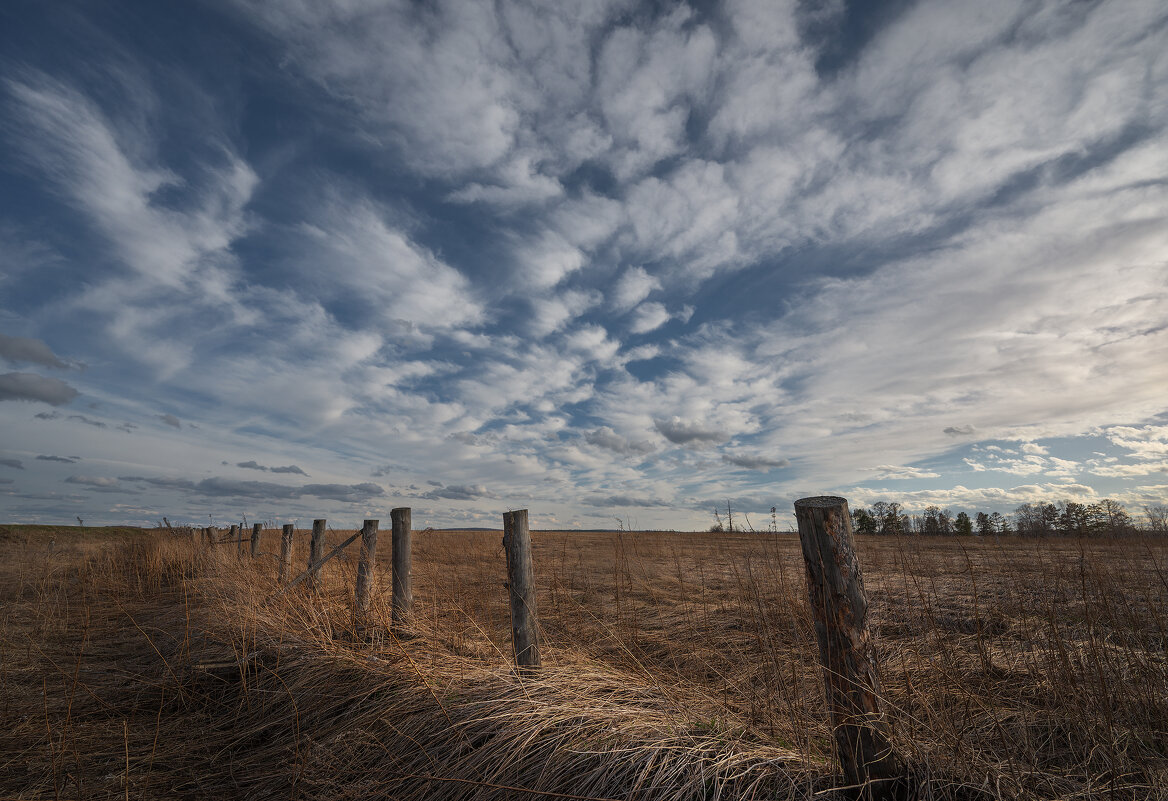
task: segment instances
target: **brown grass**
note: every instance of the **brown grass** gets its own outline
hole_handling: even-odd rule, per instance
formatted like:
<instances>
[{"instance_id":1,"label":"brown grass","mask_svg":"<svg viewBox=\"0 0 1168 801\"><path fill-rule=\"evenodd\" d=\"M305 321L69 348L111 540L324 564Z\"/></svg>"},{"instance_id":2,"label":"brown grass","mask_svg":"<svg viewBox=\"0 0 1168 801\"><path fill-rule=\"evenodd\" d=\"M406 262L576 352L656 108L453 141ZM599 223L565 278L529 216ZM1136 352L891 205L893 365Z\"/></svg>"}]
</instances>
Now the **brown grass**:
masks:
<instances>
[{"instance_id":1,"label":"brown grass","mask_svg":"<svg viewBox=\"0 0 1168 801\"><path fill-rule=\"evenodd\" d=\"M321 591L273 595L278 532L266 531L260 560L238 559L234 545L197 554L186 539L155 532L112 546L93 538L60 536L50 550L42 534L10 532L6 544L18 558L0 572L0 796L26 798L296 797L337 799L378 794L396 798L824 798L837 782L797 539L790 535L533 533L546 666L538 678L521 680L510 668L509 620L501 538L498 532L415 532L413 625L399 637L388 631L388 542L381 560L373 642L358 641L352 629L354 555L329 563ZM921 798L1168 798L1168 543L1154 541L868 540L859 544L895 739ZM296 564L307 559L307 533L298 531Z\"/></svg>"}]
</instances>

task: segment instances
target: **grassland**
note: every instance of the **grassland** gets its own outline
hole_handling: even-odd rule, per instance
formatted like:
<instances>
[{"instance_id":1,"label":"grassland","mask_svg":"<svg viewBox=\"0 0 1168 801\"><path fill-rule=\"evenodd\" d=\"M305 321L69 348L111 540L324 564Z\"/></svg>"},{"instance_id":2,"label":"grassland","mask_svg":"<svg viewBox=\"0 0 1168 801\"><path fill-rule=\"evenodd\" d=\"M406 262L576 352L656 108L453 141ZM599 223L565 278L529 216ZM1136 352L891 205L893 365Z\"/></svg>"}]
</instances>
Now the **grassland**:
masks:
<instances>
[{"instance_id":1,"label":"grassland","mask_svg":"<svg viewBox=\"0 0 1168 801\"><path fill-rule=\"evenodd\" d=\"M233 545L196 550L188 538L161 532L5 529L0 534L9 559L0 570L0 796L23 798L350 798L826 798L838 784L797 539L790 535L533 532L545 666L537 678L519 679L511 669L504 559L498 531L414 533L415 618L407 631L389 632L387 557L382 558L372 640L355 637L351 612L355 554L328 564L320 591L275 594L277 531L266 532L260 559L239 558ZM1154 540L869 539L858 542L895 742L920 798L1168 798L1168 543ZM296 564L307 559L306 533L298 533Z\"/></svg>"}]
</instances>

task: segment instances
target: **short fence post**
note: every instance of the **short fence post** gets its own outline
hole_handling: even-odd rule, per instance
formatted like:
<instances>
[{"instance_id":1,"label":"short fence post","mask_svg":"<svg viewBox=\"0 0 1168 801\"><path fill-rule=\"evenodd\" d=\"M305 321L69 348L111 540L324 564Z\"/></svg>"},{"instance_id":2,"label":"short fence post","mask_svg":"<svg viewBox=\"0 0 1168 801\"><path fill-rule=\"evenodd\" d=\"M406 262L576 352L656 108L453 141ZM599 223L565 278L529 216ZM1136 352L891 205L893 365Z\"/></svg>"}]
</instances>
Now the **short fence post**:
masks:
<instances>
[{"instance_id":1,"label":"short fence post","mask_svg":"<svg viewBox=\"0 0 1168 801\"><path fill-rule=\"evenodd\" d=\"M514 656L520 672L529 672L539 667L541 663L538 639L538 617L530 545L527 510L516 510L504 513L504 530L503 545L506 553Z\"/></svg>"},{"instance_id":2,"label":"short fence post","mask_svg":"<svg viewBox=\"0 0 1168 801\"><path fill-rule=\"evenodd\" d=\"M391 510L392 530L392 580L391 625L395 627L403 624L407 621L412 609L412 564L411 549L412 527L412 512L410 508L396 508Z\"/></svg>"},{"instance_id":3,"label":"short fence post","mask_svg":"<svg viewBox=\"0 0 1168 801\"><path fill-rule=\"evenodd\" d=\"M230 543L239 537L239 525L231 525L228 534L226 541L226 543ZM242 548L237 546L237 552L241 554L242 552Z\"/></svg>"},{"instance_id":4,"label":"short fence post","mask_svg":"<svg viewBox=\"0 0 1168 801\"><path fill-rule=\"evenodd\" d=\"M212 527L204 527L202 530L203 541L205 546L211 545L214 541L214 536Z\"/></svg>"},{"instance_id":5,"label":"short fence post","mask_svg":"<svg viewBox=\"0 0 1168 801\"><path fill-rule=\"evenodd\" d=\"M323 557L324 540L326 525L326 519L314 519L313 524L308 561L309 568ZM316 589L319 585L322 568L318 566L311 570L308 580L310 587Z\"/></svg>"},{"instance_id":6,"label":"short fence post","mask_svg":"<svg viewBox=\"0 0 1168 801\"><path fill-rule=\"evenodd\" d=\"M284 524L282 530L281 546L278 573L278 583L283 584L289 577L291 570L294 528L293 524Z\"/></svg>"},{"instance_id":7,"label":"short fence post","mask_svg":"<svg viewBox=\"0 0 1168 801\"><path fill-rule=\"evenodd\" d=\"M260 553L260 544L262 529L262 523L253 523L253 526L250 543L250 554L253 559L257 558Z\"/></svg>"},{"instance_id":8,"label":"short fence post","mask_svg":"<svg viewBox=\"0 0 1168 801\"><path fill-rule=\"evenodd\" d=\"M194 546L196 550L199 548L200 540L203 535L201 529L191 526L189 530L192 545Z\"/></svg>"},{"instance_id":9,"label":"short fence post","mask_svg":"<svg viewBox=\"0 0 1168 801\"><path fill-rule=\"evenodd\" d=\"M794 505L806 571L808 590L824 673L827 703L839 757L848 785L859 785L898 778L899 764L889 740L889 723L881 707L879 682L873 646L867 622L868 605L863 585L861 568L854 549L851 520L846 499L833 496L819 496L796 500ZM883 795L892 788L886 784L884 790L865 789L868 794Z\"/></svg>"},{"instance_id":10,"label":"short fence post","mask_svg":"<svg viewBox=\"0 0 1168 801\"><path fill-rule=\"evenodd\" d=\"M358 633L360 634L367 620L372 599L379 521L375 520L365 520L363 526L361 534L361 548L357 568L355 597L356 605L356 618Z\"/></svg>"}]
</instances>

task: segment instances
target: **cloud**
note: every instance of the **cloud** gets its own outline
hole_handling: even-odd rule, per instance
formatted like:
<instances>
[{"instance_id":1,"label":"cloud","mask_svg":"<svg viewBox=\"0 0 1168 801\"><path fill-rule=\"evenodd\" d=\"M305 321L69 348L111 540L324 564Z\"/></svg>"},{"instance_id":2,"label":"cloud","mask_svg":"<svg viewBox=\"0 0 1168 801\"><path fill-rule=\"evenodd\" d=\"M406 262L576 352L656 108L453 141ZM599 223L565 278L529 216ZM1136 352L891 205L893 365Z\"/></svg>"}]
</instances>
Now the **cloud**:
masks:
<instances>
[{"instance_id":1,"label":"cloud","mask_svg":"<svg viewBox=\"0 0 1168 801\"><path fill-rule=\"evenodd\" d=\"M642 267L636 266L627 269L621 276L612 288L610 298L611 305L618 311L628 311L645 300L652 291L661 289L662 285L659 279L651 275Z\"/></svg>"},{"instance_id":2,"label":"cloud","mask_svg":"<svg viewBox=\"0 0 1168 801\"><path fill-rule=\"evenodd\" d=\"M67 463L71 464L77 462L78 458L68 457L64 457L53 455L39 455L35 457L38 460L56 462Z\"/></svg>"},{"instance_id":3,"label":"cloud","mask_svg":"<svg viewBox=\"0 0 1168 801\"><path fill-rule=\"evenodd\" d=\"M0 465L16 469L24 469L21 460L8 458L0 459Z\"/></svg>"},{"instance_id":4,"label":"cloud","mask_svg":"<svg viewBox=\"0 0 1168 801\"><path fill-rule=\"evenodd\" d=\"M106 488L111 488L117 486L117 479L109 477L97 477L72 475L65 479L65 483L82 485L91 487Z\"/></svg>"},{"instance_id":5,"label":"cloud","mask_svg":"<svg viewBox=\"0 0 1168 801\"><path fill-rule=\"evenodd\" d=\"M424 493L420 497L431 500L457 500L461 501L483 499L493 499L498 497L482 485L449 485Z\"/></svg>"},{"instance_id":6,"label":"cloud","mask_svg":"<svg viewBox=\"0 0 1168 801\"><path fill-rule=\"evenodd\" d=\"M656 450L655 446L647 440L632 441L619 435L611 428L607 426L603 426L585 433L583 439L589 444L612 451L619 454L643 456L651 453Z\"/></svg>"},{"instance_id":7,"label":"cloud","mask_svg":"<svg viewBox=\"0 0 1168 801\"><path fill-rule=\"evenodd\" d=\"M270 472L277 474L294 474L308 476L308 475L303 469L296 465L289 465L285 466L274 466L269 468Z\"/></svg>"},{"instance_id":8,"label":"cloud","mask_svg":"<svg viewBox=\"0 0 1168 801\"><path fill-rule=\"evenodd\" d=\"M43 402L55 406L67 404L79 395L78 391L64 381L28 373L12 372L0 375L0 401L10 400Z\"/></svg>"},{"instance_id":9,"label":"cloud","mask_svg":"<svg viewBox=\"0 0 1168 801\"><path fill-rule=\"evenodd\" d=\"M785 459L779 459L777 460L759 456L754 456L743 454L723 454L721 458L723 462L739 467L751 470L763 470L786 467L789 465L789 461Z\"/></svg>"},{"instance_id":10,"label":"cloud","mask_svg":"<svg viewBox=\"0 0 1168 801\"><path fill-rule=\"evenodd\" d=\"M872 480L903 480L933 478L939 478L940 474L935 472L914 467L893 465L880 465L874 468L870 468L875 474Z\"/></svg>"},{"instance_id":11,"label":"cloud","mask_svg":"<svg viewBox=\"0 0 1168 801\"><path fill-rule=\"evenodd\" d=\"M372 483L347 484L307 484L298 486L259 481L238 480L219 477L206 478L197 482L182 478L126 476L118 478L120 481L143 483L161 488L182 490L206 497L227 497L278 500L298 499L304 497L312 497L343 502L362 502L385 495L384 488Z\"/></svg>"},{"instance_id":12,"label":"cloud","mask_svg":"<svg viewBox=\"0 0 1168 801\"><path fill-rule=\"evenodd\" d=\"M582 502L588 506L602 508L618 507L627 508L673 508L675 504L667 500L645 496L592 494L585 497Z\"/></svg>"},{"instance_id":13,"label":"cloud","mask_svg":"<svg viewBox=\"0 0 1168 801\"><path fill-rule=\"evenodd\" d=\"M87 425L97 428L103 429L108 428L108 425L104 422L97 420L78 414L68 415L68 419L72 420L76 420ZM122 424L127 426L130 424Z\"/></svg>"},{"instance_id":14,"label":"cloud","mask_svg":"<svg viewBox=\"0 0 1168 801\"><path fill-rule=\"evenodd\" d=\"M726 440L726 434L720 430L706 427L697 422L687 422L677 417L668 420L664 419L654 419L654 426L659 433L672 443L683 445L693 443L712 443Z\"/></svg>"},{"instance_id":15,"label":"cloud","mask_svg":"<svg viewBox=\"0 0 1168 801\"><path fill-rule=\"evenodd\" d=\"M38 339L15 337L0 334L0 357L14 363L28 363L63 369L68 369L74 366L56 356L47 344Z\"/></svg>"},{"instance_id":16,"label":"cloud","mask_svg":"<svg viewBox=\"0 0 1168 801\"><path fill-rule=\"evenodd\" d=\"M169 426L176 429L182 429L182 424L178 418L171 414L162 414L157 416L160 421Z\"/></svg>"},{"instance_id":17,"label":"cloud","mask_svg":"<svg viewBox=\"0 0 1168 801\"><path fill-rule=\"evenodd\" d=\"M40 412L33 416L37 419L50 420L60 419L64 416L58 412Z\"/></svg>"},{"instance_id":18,"label":"cloud","mask_svg":"<svg viewBox=\"0 0 1168 801\"><path fill-rule=\"evenodd\" d=\"M663 304L655 302L643 303L634 310L630 323L630 331L634 334L644 334L655 330L670 320L671 316Z\"/></svg>"},{"instance_id":19,"label":"cloud","mask_svg":"<svg viewBox=\"0 0 1168 801\"><path fill-rule=\"evenodd\" d=\"M307 476L308 474L297 465L277 466L270 467L260 464L253 460L236 463L236 467L261 471L266 471L278 474L295 474Z\"/></svg>"},{"instance_id":20,"label":"cloud","mask_svg":"<svg viewBox=\"0 0 1168 801\"><path fill-rule=\"evenodd\" d=\"M943 433L950 436L970 436L976 433L976 429L970 425L962 425L960 426L948 426L943 429Z\"/></svg>"}]
</instances>

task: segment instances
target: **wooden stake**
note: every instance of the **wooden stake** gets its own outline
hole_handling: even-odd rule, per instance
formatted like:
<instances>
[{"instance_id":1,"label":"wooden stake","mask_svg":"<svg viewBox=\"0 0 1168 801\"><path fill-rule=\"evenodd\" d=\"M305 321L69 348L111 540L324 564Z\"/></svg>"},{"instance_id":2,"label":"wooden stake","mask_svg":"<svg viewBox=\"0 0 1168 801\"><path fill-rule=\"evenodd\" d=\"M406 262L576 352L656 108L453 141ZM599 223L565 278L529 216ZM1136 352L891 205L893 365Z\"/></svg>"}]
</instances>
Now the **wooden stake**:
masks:
<instances>
[{"instance_id":1,"label":"wooden stake","mask_svg":"<svg viewBox=\"0 0 1168 801\"><path fill-rule=\"evenodd\" d=\"M288 578L291 572L294 524L284 524L282 530L281 546L278 570L278 583L283 584Z\"/></svg>"},{"instance_id":2,"label":"wooden stake","mask_svg":"<svg viewBox=\"0 0 1168 801\"><path fill-rule=\"evenodd\" d=\"M356 604L356 615L359 634L366 623L371 604L374 587L374 573L376 566L376 554L379 520L365 520L361 533L361 547L357 569L355 598Z\"/></svg>"},{"instance_id":3,"label":"wooden stake","mask_svg":"<svg viewBox=\"0 0 1168 801\"><path fill-rule=\"evenodd\" d=\"M253 559L257 558L260 553L260 544L262 529L262 523L253 523L250 545L250 554Z\"/></svg>"},{"instance_id":4,"label":"wooden stake","mask_svg":"<svg viewBox=\"0 0 1168 801\"><path fill-rule=\"evenodd\" d=\"M515 510L504 514L504 532L503 543L507 561L514 657L520 672L529 672L539 667L541 663L538 641L538 617L530 545L527 510Z\"/></svg>"},{"instance_id":5,"label":"wooden stake","mask_svg":"<svg viewBox=\"0 0 1168 801\"><path fill-rule=\"evenodd\" d=\"M320 562L323 554L326 519L314 519L313 524L308 561L309 571L308 583L311 588L317 589L320 584L321 567L315 563Z\"/></svg>"},{"instance_id":6,"label":"wooden stake","mask_svg":"<svg viewBox=\"0 0 1168 801\"><path fill-rule=\"evenodd\" d=\"M880 703L880 687L874 651L867 622L868 605L863 585L861 568L854 550L851 520L846 499L833 496L820 496L796 500L794 505L805 564L808 590L824 673L827 704L840 760L848 785L866 785L865 795L883 796L891 791L891 781L900 775L899 765L889 740L890 726ZM867 783L880 780L884 789Z\"/></svg>"},{"instance_id":7,"label":"wooden stake","mask_svg":"<svg viewBox=\"0 0 1168 801\"><path fill-rule=\"evenodd\" d=\"M228 543L239 540L239 525L231 525L229 531L226 541ZM237 545L237 554L242 554L242 543Z\"/></svg>"},{"instance_id":8,"label":"wooden stake","mask_svg":"<svg viewBox=\"0 0 1168 801\"><path fill-rule=\"evenodd\" d=\"M392 582L391 625L396 627L407 622L412 609L412 561L411 550L412 528L412 512L410 508L396 508L391 510L392 530Z\"/></svg>"}]
</instances>

